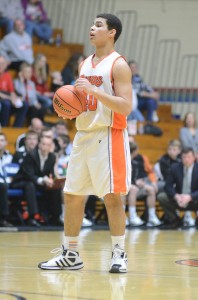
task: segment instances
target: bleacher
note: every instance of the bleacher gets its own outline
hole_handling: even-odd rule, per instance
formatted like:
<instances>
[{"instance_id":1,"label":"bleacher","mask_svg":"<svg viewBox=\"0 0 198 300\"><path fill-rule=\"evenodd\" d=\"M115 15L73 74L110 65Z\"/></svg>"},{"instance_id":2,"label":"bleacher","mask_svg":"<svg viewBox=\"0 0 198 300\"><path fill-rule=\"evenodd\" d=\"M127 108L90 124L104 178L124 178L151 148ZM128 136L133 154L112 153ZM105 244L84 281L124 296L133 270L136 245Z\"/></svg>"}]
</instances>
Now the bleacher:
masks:
<instances>
[{"instance_id":1,"label":"bleacher","mask_svg":"<svg viewBox=\"0 0 198 300\"><path fill-rule=\"evenodd\" d=\"M135 139L138 144L140 152L148 157L151 163L154 164L159 158L162 155L166 152L167 146L169 141L179 137L179 130L183 123L179 120L172 119L171 104L163 104L163 100L159 106L158 113L160 122L155 125L159 126L162 129L163 133L161 137L157 137L150 135L142 135L136 134ZM83 44L66 44L64 43L57 47L56 45L47 45L39 44L37 39L35 38L33 39L34 43L33 45L34 55L41 53L46 55L49 65L50 71L61 70L74 52L83 53L84 49ZM11 118L10 127L6 127L2 128L2 132L3 132L7 135L8 143L7 149L12 153L16 152L15 151L15 143L18 136L22 133L26 132L28 129L27 127L19 128L12 128L12 122L13 118ZM67 120L70 138L73 140L76 131L75 126L75 120ZM104 204L99 199L96 204L96 218L105 218L105 215L102 216L101 212L102 212L104 208ZM59 120L58 116L55 114L51 115L45 115L45 122L53 124ZM54 29L54 38L58 33L62 35L62 31L59 29ZM138 210L142 212L143 203L139 202L137 206ZM0 37L3 35L2 31L0 28ZM11 72L14 78L16 74L13 72ZM159 206L156 207L160 214ZM165 91L162 95L166 96ZM50 83L50 76L49 78L49 85ZM171 94L169 90L169 95Z\"/></svg>"}]
</instances>

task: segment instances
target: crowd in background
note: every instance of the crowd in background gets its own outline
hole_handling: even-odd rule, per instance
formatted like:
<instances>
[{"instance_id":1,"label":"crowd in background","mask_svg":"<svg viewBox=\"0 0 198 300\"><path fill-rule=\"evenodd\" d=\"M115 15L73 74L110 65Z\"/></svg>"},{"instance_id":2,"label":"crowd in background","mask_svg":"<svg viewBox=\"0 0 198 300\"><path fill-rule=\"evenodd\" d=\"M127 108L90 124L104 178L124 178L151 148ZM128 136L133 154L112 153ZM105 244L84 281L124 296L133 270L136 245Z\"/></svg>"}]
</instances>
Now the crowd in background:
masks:
<instances>
[{"instance_id":1,"label":"crowd in background","mask_svg":"<svg viewBox=\"0 0 198 300\"><path fill-rule=\"evenodd\" d=\"M55 91L64 84L73 84L78 76L78 65L86 58L82 54L74 53L60 72L56 70L50 70L47 58L44 54L40 53L34 56L33 49L33 37L37 36L40 43L50 44L54 43L52 35L53 31L49 19L41 1L35 0L0 0L0 27L4 28L5 34L0 43L0 119L1 127L10 126L10 115L15 116L12 126L17 127L28 126L29 130L16 140L16 152L12 155L6 150L7 140L4 134L0 132L0 188L1 192L0 211L0 226L12 226L13 209L9 197L8 189L22 189L28 205L21 215L26 225L39 227L44 224L63 226L63 202L62 187L54 188L55 178L65 177L67 165L72 146L68 133L67 123L61 121L53 126L45 127L45 115L54 113L52 102ZM165 154L152 166L144 153L140 153L134 136L130 135L131 162L133 171L131 188L128 195L123 198L123 205L127 210L126 226L134 227L163 228L176 228L181 225L185 227L196 226L196 216L198 196L198 184L193 182L197 175L198 145L198 131L194 114L189 112L186 116L177 140L170 141ZM137 61L128 61L132 74L133 108L131 113L128 117L128 123L133 120L147 123L158 122L159 118L157 112L160 95L156 90L143 81L143 77L139 74ZM145 199L145 212L144 216L139 216L136 208L138 199ZM156 212L156 203L157 199L164 210L164 216L160 219ZM10 176L5 168L11 163L15 165L15 173ZM92 226L94 217L93 210L89 220L84 218L84 226ZM184 210L184 218L180 219L179 210ZM186 168L190 169L186 182L185 172ZM179 169L180 179L176 176ZM89 203L89 196L84 205ZM17 76L11 75L13 70Z\"/></svg>"}]
</instances>

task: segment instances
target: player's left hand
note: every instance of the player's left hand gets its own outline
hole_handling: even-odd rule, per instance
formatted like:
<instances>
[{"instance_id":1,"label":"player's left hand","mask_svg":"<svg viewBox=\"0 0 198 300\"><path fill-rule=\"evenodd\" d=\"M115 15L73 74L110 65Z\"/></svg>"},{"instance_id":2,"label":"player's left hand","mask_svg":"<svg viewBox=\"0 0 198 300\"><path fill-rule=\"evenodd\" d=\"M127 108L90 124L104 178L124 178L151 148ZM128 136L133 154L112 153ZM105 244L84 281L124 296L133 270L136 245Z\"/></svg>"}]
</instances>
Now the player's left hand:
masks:
<instances>
[{"instance_id":1,"label":"player's left hand","mask_svg":"<svg viewBox=\"0 0 198 300\"><path fill-rule=\"evenodd\" d=\"M75 86L75 88L85 91L88 94L92 94L94 89L94 86L85 78L80 77L80 78L77 79L74 86Z\"/></svg>"}]
</instances>

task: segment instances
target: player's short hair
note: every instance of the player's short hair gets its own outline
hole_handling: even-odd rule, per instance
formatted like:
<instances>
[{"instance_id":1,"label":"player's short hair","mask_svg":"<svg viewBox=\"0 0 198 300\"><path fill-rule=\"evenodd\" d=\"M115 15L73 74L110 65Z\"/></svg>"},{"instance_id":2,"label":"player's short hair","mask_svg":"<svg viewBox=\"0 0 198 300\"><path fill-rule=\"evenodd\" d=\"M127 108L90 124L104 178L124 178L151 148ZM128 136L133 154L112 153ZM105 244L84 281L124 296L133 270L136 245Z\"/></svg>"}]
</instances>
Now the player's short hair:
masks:
<instances>
[{"instance_id":1,"label":"player's short hair","mask_svg":"<svg viewBox=\"0 0 198 300\"><path fill-rule=\"evenodd\" d=\"M120 35L122 31L122 24L119 18L116 16L112 14L106 13L101 13L96 16L98 18L103 18L105 19L109 30L114 29L116 30L116 33L114 38L114 42L116 42Z\"/></svg>"}]
</instances>

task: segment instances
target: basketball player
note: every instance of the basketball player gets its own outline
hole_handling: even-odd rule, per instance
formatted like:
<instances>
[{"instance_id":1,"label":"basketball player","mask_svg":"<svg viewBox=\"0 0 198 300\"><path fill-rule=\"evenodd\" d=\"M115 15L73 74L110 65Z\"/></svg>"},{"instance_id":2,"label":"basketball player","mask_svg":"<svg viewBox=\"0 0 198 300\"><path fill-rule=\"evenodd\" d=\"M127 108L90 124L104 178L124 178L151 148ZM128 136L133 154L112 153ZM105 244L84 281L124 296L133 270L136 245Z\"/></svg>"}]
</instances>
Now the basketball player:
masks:
<instances>
[{"instance_id":1,"label":"basketball player","mask_svg":"<svg viewBox=\"0 0 198 300\"><path fill-rule=\"evenodd\" d=\"M124 250L125 236L125 214L120 196L122 194L127 194L129 190L131 177L131 166L128 137L126 127L126 116L131 112L132 100L131 72L127 63L114 49L114 44L121 33L122 29L122 25L119 19L115 15L105 13L97 15L93 25L90 30L90 43L96 47L96 53L88 57L80 66L80 75L75 84L75 88L83 90L87 93L87 110L77 117L76 121L77 133L74 139L72 153L70 157L67 174L67 178L64 189L65 195L65 217L64 228L65 232L62 253L48 261L39 264L39 268L54 270L61 269L76 270L84 267L78 252L78 238L84 214L84 195L88 195L93 194L104 198L105 205L107 210L112 242L112 256L109 273L127 273L127 255Z\"/></svg>"}]
</instances>

